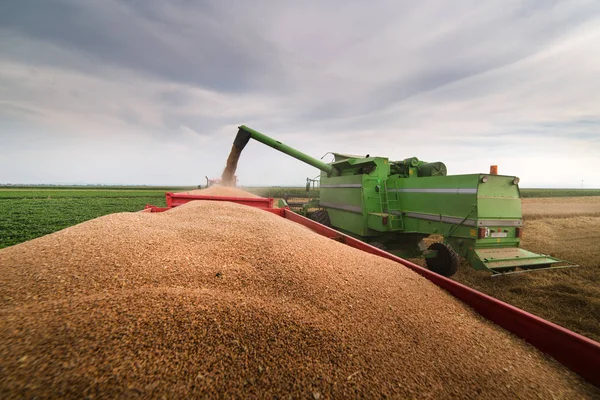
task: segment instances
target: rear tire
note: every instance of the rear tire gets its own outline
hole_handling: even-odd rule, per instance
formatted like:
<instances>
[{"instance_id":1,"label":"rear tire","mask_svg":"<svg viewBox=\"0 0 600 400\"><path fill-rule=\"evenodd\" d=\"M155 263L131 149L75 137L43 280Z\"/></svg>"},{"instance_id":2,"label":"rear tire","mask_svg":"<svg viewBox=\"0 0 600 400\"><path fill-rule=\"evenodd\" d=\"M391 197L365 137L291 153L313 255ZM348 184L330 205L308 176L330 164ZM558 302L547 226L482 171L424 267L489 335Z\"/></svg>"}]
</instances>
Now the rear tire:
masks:
<instances>
[{"instance_id":1,"label":"rear tire","mask_svg":"<svg viewBox=\"0 0 600 400\"><path fill-rule=\"evenodd\" d=\"M328 212L325 210L318 210L316 211L310 215L310 219L311 219L319 223L328 227L331 227L330 218L329 220Z\"/></svg>"},{"instance_id":2,"label":"rear tire","mask_svg":"<svg viewBox=\"0 0 600 400\"><path fill-rule=\"evenodd\" d=\"M430 245L428 249L439 252L435 258L426 258L426 264L428 269L436 273L446 277L449 277L455 274L459 265L459 256L449 245L437 242Z\"/></svg>"},{"instance_id":3,"label":"rear tire","mask_svg":"<svg viewBox=\"0 0 600 400\"><path fill-rule=\"evenodd\" d=\"M387 246L379 242L369 242L368 244L381 250L386 251L387 251Z\"/></svg>"},{"instance_id":4,"label":"rear tire","mask_svg":"<svg viewBox=\"0 0 600 400\"><path fill-rule=\"evenodd\" d=\"M496 268L495 270L501 273L512 272L516 270L516 267L506 267L504 268Z\"/></svg>"}]
</instances>

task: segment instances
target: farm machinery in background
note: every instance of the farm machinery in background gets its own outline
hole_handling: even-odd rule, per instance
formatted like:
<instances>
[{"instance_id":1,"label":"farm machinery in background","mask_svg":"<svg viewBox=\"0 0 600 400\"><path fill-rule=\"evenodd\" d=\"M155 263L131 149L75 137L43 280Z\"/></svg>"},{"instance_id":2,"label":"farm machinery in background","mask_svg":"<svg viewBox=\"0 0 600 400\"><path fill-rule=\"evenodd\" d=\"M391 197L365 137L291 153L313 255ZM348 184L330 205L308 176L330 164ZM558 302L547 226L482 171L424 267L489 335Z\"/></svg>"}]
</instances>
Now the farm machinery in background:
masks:
<instances>
[{"instance_id":1,"label":"farm machinery in background","mask_svg":"<svg viewBox=\"0 0 600 400\"><path fill-rule=\"evenodd\" d=\"M319 208L318 201L319 179L307 177L306 180L306 189L305 193L295 191L291 193L284 193L282 198L290 209L304 216L310 215L314 210Z\"/></svg>"},{"instance_id":2,"label":"farm machinery in background","mask_svg":"<svg viewBox=\"0 0 600 400\"><path fill-rule=\"evenodd\" d=\"M313 220L401 257L425 257L427 268L444 276L452 276L458 268L460 256L466 259L475 270L487 270L495 274L514 272L517 267L523 270L572 266L562 260L528 251L519 247L523 230L519 178L512 176L502 176L494 173L486 174L447 175L446 166L441 162L424 162L413 156L397 162L385 157L361 156L333 153L334 161L328 164L301 152L246 126L240 126L233 144L240 154L251 138L321 170L318 201L302 202L301 210ZM431 235L441 235L443 241L426 245L423 239ZM307 180L307 188L315 183Z\"/></svg>"},{"instance_id":3,"label":"farm machinery in background","mask_svg":"<svg viewBox=\"0 0 600 400\"><path fill-rule=\"evenodd\" d=\"M205 188L207 188L216 185L221 185L222 183L222 179L220 178L215 178L211 179L206 176L205 175L206 180L206 184ZM233 186L233 187L237 186L238 181L236 176L232 177L234 178L232 184L228 186ZM198 188L201 188L201 185L199 185Z\"/></svg>"}]
</instances>

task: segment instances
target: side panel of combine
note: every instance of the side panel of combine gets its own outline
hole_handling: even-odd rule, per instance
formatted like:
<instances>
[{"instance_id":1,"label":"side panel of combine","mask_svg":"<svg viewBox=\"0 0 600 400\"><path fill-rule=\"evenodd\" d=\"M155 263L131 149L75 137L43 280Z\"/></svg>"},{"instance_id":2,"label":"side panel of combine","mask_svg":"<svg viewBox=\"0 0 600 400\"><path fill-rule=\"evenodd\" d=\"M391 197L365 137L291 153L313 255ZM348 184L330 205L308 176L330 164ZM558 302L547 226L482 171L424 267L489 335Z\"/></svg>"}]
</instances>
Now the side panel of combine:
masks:
<instances>
[{"instance_id":1,"label":"side panel of combine","mask_svg":"<svg viewBox=\"0 0 600 400\"><path fill-rule=\"evenodd\" d=\"M475 228L477 213L477 184L479 175L457 175L455 176L425 177L413 179L399 178L390 178L387 183L389 196L390 212L403 218L404 232L409 233L441 234L446 235L450 233L456 236L471 237L471 228Z\"/></svg>"},{"instance_id":2,"label":"side panel of combine","mask_svg":"<svg viewBox=\"0 0 600 400\"><path fill-rule=\"evenodd\" d=\"M365 237L380 236L382 232L390 230L384 222L386 216L382 202L382 197L385 193L383 183L389 174L388 159L380 157L357 159L342 159L333 164L341 172L341 176L329 176L325 171L321 175L319 205L327 210L333 227L357 237Z\"/></svg>"},{"instance_id":3,"label":"side panel of combine","mask_svg":"<svg viewBox=\"0 0 600 400\"><path fill-rule=\"evenodd\" d=\"M507 176L482 175L478 188L478 218L477 229L478 237L474 246L470 247L466 257L475 269L486 269L495 273L514 271L517 267L527 269L545 268L562 262L562 261L543 254L538 254L519 248L520 242L520 234L523 226L520 193L515 177Z\"/></svg>"},{"instance_id":4,"label":"side panel of combine","mask_svg":"<svg viewBox=\"0 0 600 400\"><path fill-rule=\"evenodd\" d=\"M343 230L356 235L361 235L365 232L364 211L362 197L362 175L341 176L328 178L324 172L321 177L319 201L319 205L328 211L330 221L333 227L339 228L343 228Z\"/></svg>"},{"instance_id":5,"label":"side panel of combine","mask_svg":"<svg viewBox=\"0 0 600 400\"><path fill-rule=\"evenodd\" d=\"M478 215L481 220L490 217L499 219L516 220L520 220L522 216L520 193L519 189L514 177L510 176L486 175L481 175L479 180L478 191Z\"/></svg>"},{"instance_id":6,"label":"side panel of combine","mask_svg":"<svg viewBox=\"0 0 600 400\"><path fill-rule=\"evenodd\" d=\"M489 270L494 273L504 273L513 271L517 267L530 269L535 268L548 267L561 261L548 256L537 254L519 248L522 223L520 192L515 177L478 174L432 177L424 177L416 179L397 178L388 180L388 189L390 201L390 213L401 216L405 233L443 234L445 240L457 253L466 258L475 269Z\"/></svg>"},{"instance_id":7,"label":"side panel of combine","mask_svg":"<svg viewBox=\"0 0 600 400\"><path fill-rule=\"evenodd\" d=\"M514 177L493 175L481 175L479 179L477 199L478 203L477 222L477 237L474 244L470 244L466 256L475 269L491 269L498 272L507 272L513 270L515 266L531 264L526 255L537 255L518 248L520 241L520 231L522 227L522 217L520 191ZM494 263L487 263L494 257L498 262Z\"/></svg>"},{"instance_id":8,"label":"side panel of combine","mask_svg":"<svg viewBox=\"0 0 600 400\"><path fill-rule=\"evenodd\" d=\"M520 193L517 185L513 182L515 177L503 176L493 176L482 175L479 181L477 198L478 204L477 216L478 222L477 228L485 229L485 232L479 238L477 242L477 247L482 247L491 246L495 247L508 246L518 246L520 242L518 231L522 226L522 217Z\"/></svg>"}]
</instances>

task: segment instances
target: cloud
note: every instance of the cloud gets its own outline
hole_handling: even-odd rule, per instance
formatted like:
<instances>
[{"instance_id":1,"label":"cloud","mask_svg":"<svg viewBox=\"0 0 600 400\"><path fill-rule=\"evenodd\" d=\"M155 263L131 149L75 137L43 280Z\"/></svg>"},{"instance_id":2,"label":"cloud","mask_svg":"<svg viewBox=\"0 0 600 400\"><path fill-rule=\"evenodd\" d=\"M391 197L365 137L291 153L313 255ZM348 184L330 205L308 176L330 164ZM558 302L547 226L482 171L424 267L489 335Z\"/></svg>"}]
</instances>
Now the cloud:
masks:
<instances>
[{"instance_id":1,"label":"cloud","mask_svg":"<svg viewBox=\"0 0 600 400\"><path fill-rule=\"evenodd\" d=\"M77 51L97 63L108 64L129 69L175 82L197 85L213 89L238 92L252 87L257 88L252 79L272 64L267 63L264 56L269 52L268 46L250 48L244 44L251 40L251 32L239 37L225 28L224 21L218 20L211 7L202 4L195 6L188 2L170 3L156 1L132 2L107 1L97 2L31 0L27 2L12 2L4 4L0 19L0 25L18 35L49 42L59 47ZM60 60L49 60L59 66Z\"/></svg>"},{"instance_id":2,"label":"cloud","mask_svg":"<svg viewBox=\"0 0 600 400\"><path fill-rule=\"evenodd\" d=\"M379 154L398 160L410 156L446 162L450 171L462 173L485 171L490 163L509 164L511 173L522 176L523 185L580 185L568 168L553 170L553 179L547 180L531 160L551 163L559 157L567 165L587 163L581 174L586 183L600 187L600 180L594 173L600 166L594 155L600 150L598 123L600 119L600 56L596 48L600 38L600 3L593 1L469 1L446 2L376 1L289 2L175 1L112 1L95 2L30 0L0 4L0 138L11 145L0 148L0 181L23 182L75 181L152 184L193 184L205 175L219 175L238 124L246 124L319 157L328 151ZM242 155L240 181L246 184L299 184L316 170L255 143ZM80 164L57 162L44 154L76 155ZM102 166L103 156L119 169Z\"/></svg>"}]
</instances>

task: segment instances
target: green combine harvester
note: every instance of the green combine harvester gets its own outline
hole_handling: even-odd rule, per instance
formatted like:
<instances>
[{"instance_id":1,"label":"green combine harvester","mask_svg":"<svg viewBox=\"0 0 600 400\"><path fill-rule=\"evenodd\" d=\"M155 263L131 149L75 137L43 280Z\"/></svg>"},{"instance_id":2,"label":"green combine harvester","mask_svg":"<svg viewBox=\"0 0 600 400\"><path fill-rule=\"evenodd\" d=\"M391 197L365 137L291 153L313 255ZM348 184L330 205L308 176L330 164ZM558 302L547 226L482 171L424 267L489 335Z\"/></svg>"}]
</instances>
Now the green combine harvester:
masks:
<instances>
[{"instance_id":1,"label":"green combine harvester","mask_svg":"<svg viewBox=\"0 0 600 400\"><path fill-rule=\"evenodd\" d=\"M251 138L321 170L318 209L308 217L401 257L425 257L428 269L445 276L451 276L457 271L460 256L465 258L475 270L488 270L494 274L509 273L518 268L523 270L572 266L570 263L545 255L536 254L519 247L523 226L518 177L487 174L448 175L446 167L442 162L423 162L414 157L392 162L386 157L359 156L333 153L334 161L328 164L305 154L246 126L240 126L234 144L240 154ZM427 246L422 239L432 235L442 235L444 240Z\"/></svg>"}]
</instances>

